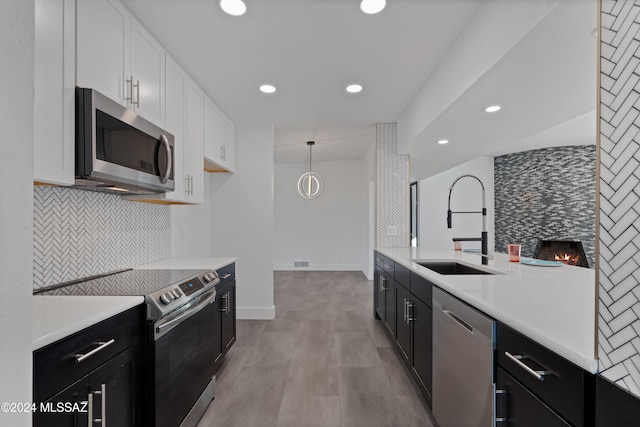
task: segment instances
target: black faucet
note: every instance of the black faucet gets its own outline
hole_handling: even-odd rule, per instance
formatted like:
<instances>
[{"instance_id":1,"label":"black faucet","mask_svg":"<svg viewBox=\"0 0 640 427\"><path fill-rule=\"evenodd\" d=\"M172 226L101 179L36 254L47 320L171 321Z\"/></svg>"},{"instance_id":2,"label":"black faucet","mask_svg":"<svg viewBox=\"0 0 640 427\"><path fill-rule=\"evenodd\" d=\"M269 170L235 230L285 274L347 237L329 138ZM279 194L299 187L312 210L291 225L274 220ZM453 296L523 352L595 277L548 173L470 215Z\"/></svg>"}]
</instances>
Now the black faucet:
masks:
<instances>
[{"instance_id":1,"label":"black faucet","mask_svg":"<svg viewBox=\"0 0 640 427\"><path fill-rule=\"evenodd\" d=\"M485 188L481 180L476 176L467 174L459 177L454 181L449 190L447 220L447 226L450 230L452 227L452 213L482 213L482 230L480 238L453 238L453 242L460 241L481 241L482 265L488 265L488 233L486 230L486 216L487 212L486 207L486 199ZM453 212L450 207L452 190L458 181L465 177L474 178L479 182L482 188L482 211L461 211Z\"/></svg>"}]
</instances>

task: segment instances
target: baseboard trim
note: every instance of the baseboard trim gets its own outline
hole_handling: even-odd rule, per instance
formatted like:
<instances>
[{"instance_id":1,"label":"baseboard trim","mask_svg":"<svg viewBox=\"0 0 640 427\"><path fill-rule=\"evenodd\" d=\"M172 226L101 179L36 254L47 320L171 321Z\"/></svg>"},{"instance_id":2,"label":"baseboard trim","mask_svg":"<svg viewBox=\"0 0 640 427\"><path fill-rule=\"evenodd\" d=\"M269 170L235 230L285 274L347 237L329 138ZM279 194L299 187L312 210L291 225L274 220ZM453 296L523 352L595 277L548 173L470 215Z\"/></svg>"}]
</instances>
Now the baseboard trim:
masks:
<instances>
[{"instance_id":1,"label":"baseboard trim","mask_svg":"<svg viewBox=\"0 0 640 427\"><path fill-rule=\"evenodd\" d=\"M274 264L274 271L362 271L362 266L355 264L325 264L319 265L315 264L311 264L307 267L295 267L291 264Z\"/></svg>"},{"instance_id":2,"label":"baseboard trim","mask_svg":"<svg viewBox=\"0 0 640 427\"><path fill-rule=\"evenodd\" d=\"M275 317L275 305L270 307L236 307L236 315L237 319L244 320L273 320Z\"/></svg>"}]
</instances>

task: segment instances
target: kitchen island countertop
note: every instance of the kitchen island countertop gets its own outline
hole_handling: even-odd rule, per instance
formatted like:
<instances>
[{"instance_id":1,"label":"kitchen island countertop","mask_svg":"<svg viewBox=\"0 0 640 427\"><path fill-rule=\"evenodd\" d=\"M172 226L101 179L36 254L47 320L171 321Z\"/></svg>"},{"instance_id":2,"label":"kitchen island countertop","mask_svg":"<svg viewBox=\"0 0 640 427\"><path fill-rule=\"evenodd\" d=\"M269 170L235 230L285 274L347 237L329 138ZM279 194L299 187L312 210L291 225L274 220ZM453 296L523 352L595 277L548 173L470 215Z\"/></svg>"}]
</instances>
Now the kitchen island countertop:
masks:
<instances>
[{"instance_id":1,"label":"kitchen island countertop","mask_svg":"<svg viewBox=\"0 0 640 427\"><path fill-rule=\"evenodd\" d=\"M598 365L595 355L596 323L596 294L595 273L593 269L563 265L559 267L542 267L509 262L506 254L494 254L495 258L486 266L481 266L481 257L477 254L451 250L429 250L418 248L376 248L378 252L430 281L435 285L523 334L591 373L597 373ZM499 273L494 275L442 275L417 264L412 260L452 260Z\"/></svg>"}]
</instances>

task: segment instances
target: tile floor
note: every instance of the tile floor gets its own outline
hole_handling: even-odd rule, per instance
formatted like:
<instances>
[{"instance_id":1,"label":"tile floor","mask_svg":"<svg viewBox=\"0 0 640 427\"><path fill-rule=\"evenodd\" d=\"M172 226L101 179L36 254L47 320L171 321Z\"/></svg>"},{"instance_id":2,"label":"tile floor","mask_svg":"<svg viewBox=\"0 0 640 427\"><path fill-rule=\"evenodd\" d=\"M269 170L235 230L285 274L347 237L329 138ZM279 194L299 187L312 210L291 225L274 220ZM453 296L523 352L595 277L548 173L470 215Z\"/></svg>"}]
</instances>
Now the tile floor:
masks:
<instances>
[{"instance_id":1,"label":"tile floor","mask_svg":"<svg viewBox=\"0 0 640 427\"><path fill-rule=\"evenodd\" d=\"M289 427L392 427L433 426L430 412L406 372L379 323L373 319L372 282L359 272L274 272L276 318L271 321L241 320L237 321L237 342L227 355L217 377L216 397L200 421L198 427Z\"/></svg>"}]
</instances>

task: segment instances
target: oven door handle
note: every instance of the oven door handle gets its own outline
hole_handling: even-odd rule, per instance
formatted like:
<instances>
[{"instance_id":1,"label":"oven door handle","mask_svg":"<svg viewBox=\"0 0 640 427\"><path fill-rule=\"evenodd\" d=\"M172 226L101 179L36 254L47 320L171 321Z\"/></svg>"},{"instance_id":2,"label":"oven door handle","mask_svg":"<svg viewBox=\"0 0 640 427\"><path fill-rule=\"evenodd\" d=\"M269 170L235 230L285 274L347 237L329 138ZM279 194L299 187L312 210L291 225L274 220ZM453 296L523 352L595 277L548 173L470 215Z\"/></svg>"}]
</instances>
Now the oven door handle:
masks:
<instances>
[{"instance_id":1,"label":"oven door handle","mask_svg":"<svg viewBox=\"0 0 640 427\"><path fill-rule=\"evenodd\" d=\"M215 301L216 291L214 290L200 298L199 302L177 316L168 320L157 322L155 326L154 340L156 340L168 332L183 321L193 316Z\"/></svg>"}]
</instances>

